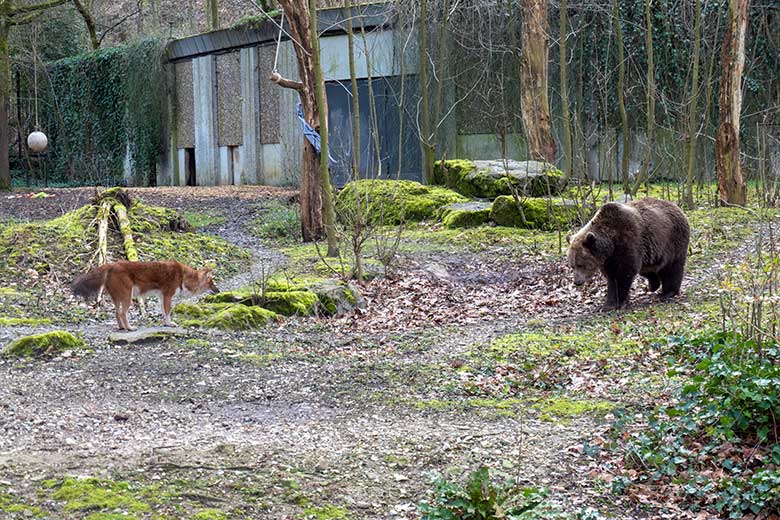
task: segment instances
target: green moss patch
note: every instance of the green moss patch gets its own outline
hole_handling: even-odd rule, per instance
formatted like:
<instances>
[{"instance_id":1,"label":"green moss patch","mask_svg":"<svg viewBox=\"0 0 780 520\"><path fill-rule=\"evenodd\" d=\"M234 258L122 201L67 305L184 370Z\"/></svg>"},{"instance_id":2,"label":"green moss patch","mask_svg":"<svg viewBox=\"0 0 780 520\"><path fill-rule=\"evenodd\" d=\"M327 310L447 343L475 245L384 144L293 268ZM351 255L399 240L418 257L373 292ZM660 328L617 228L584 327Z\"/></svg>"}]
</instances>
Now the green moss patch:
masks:
<instances>
[{"instance_id":1,"label":"green moss patch","mask_svg":"<svg viewBox=\"0 0 780 520\"><path fill-rule=\"evenodd\" d=\"M152 509L147 502L141 500L141 490L135 488L127 482L121 481L116 482L92 478L79 479L73 478L67 478L61 481L44 481L43 487L51 491L51 498L58 501L65 502L64 509L69 512L82 511L93 511L114 514L121 512L128 513L143 513L148 512Z\"/></svg>"},{"instance_id":2,"label":"green moss patch","mask_svg":"<svg viewBox=\"0 0 780 520\"><path fill-rule=\"evenodd\" d=\"M190 518L193 520L228 520L228 514L218 509L211 508L202 510L195 514Z\"/></svg>"},{"instance_id":3,"label":"green moss patch","mask_svg":"<svg viewBox=\"0 0 780 520\"><path fill-rule=\"evenodd\" d=\"M566 422L581 415L592 415L603 416L612 411L616 406L613 402L598 400L580 400L564 397L548 399L539 406L540 416L541 420L554 421L561 421Z\"/></svg>"},{"instance_id":4,"label":"green moss patch","mask_svg":"<svg viewBox=\"0 0 780 520\"><path fill-rule=\"evenodd\" d=\"M320 507L309 507L305 509L302 518L308 520L348 520L350 517L348 511L344 508L332 505L328 505Z\"/></svg>"},{"instance_id":5,"label":"green moss patch","mask_svg":"<svg viewBox=\"0 0 780 520\"><path fill-rule=\"evenodd\" d=\"M3 349L2 354L5 356L28 357L26 358L37 357L50 356L66 350L85 348L86 344L83 340L66 331L54 331L45 333L18 338L10 343Z\"/></svg>"},{"instance_id":6,"label":"green moss patch","mask_svg":"<svg viewBox=\"0 0 780 520\"><path fill-rule=\"evenodd\" d=\"M370 221L376 223L395 225L408 221L418 221L433 218L436 211L443 206L459 202L466 202L466 198L450 189L437 186L426 186L416 182L405 180L374 180L368 179L350 182L338 193L336 208L341 220L350 221L357 212L358 206L367 214Z\"/></svg>"},{"instance_id":7,"label":"green moss patch","mask_svg":"<svg viewBox=\"0 0 780 520\"><path fill-rule=\"evenodd\" d=\"M458 228L469 228L479 226L488 222L490 218L492 204L479 202L469 202L452 204L441 208L440 213L444 226L451 229Z\"/></svg>"},{"instance_id":8,"label":"green moss patch","mask_svg":"<svg viewBox=\"0 0 780 520\"><path fill-rule=\"evenodd\" d=\"M251 222L250 231L255 235L265 239L284 242L296 242L300 240L301 236L301 219L299 206L286 204L276 201L272 201L267 204L257 209L256 212L259 215Z\"/></svg>"},{"instance_id":9,"label":"green moss patch","mask_svg":"<svg viewBox=\"0 0 780 520\"><path fill-rule=\"evenodd\" d=\"M43 517L43 513L40 508L28 505L23 502L18 498L10 494L5 492L0 487L0 513L7 513L12 516L9 518L39 518ZM7 518L4 514L2 518Z\"/></svg>"},{"instance_id":10,"label":"green moss patch","mask_svg":"<svg viewBox=\"0 0 780 520\"><path fill-rule=\"evenodd\" d=\"M270 323L279 320L279 315L270 310L259 307L228 303L205 303L201 304L181 303L174 307L173 311L182 326L213 328L224 330L250 330L264 327Z\"/></svg>"},{"instance_id":11,"label":"green moss patch","mask_svg":"<svg viewBox=\"0 0 780 520\"><path fill-rule=\"evenodd\" d=\"M27 318L5 317L0 316L0 326L23 326L21 325L32 326L49 324L53 321L49 318Z\"/></svg>"},{"instance_id":12,"label":"green moss patch","mask_svg":"<svg viewBox=\"0 0 780 520\"><path fill-rule=\"evenodd\" d=\"M559 199L531 198L520 199L520 208L512 196L500 196L495 199L490 214L490 219L499 226L520 227L544 230L569 229L577 219L577 209L568 202Z\"/></svg>"}]
</instances>

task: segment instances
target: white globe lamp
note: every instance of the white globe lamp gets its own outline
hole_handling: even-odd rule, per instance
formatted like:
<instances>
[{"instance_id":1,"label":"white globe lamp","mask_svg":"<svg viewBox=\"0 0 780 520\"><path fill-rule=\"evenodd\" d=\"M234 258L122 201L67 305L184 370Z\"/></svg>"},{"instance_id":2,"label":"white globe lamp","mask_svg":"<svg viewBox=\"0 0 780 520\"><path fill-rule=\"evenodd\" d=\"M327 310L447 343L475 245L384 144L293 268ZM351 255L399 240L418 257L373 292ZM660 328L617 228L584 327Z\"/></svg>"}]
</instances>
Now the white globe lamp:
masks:
<instances>
[{"instance_id":1,"label":"white globe lamp","mask_svg":"<svg viewBox=\"0 0 780 520\"><path fill-rule=\"evenodd\" d=\"M43 132L39 131L34 132L30 133L27 139L27 144L30 150L35 153L41 153L47 150L48 145L48 141L47 137Z\"/></svg>"}]
</instances>

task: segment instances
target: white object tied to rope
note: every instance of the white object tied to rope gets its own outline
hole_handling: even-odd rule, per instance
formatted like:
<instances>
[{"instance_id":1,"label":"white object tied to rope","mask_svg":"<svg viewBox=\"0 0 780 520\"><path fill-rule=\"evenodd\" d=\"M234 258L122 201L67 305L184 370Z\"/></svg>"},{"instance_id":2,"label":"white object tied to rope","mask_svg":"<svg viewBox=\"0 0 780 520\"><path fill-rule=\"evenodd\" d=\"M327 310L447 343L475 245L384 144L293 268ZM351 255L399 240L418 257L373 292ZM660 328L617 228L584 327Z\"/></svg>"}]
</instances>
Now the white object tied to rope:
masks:
<instances>
[{"instance_id":1,"label":"white object tied to rope","mask_svg":"<svg viewBox=\"0 0 780 520\"><path fill-rule=\"evenodd\" d=\"M37 67L37 60L38 58L36 40L37 42L37 23L33 28L33 50L34 72L34 101L35 123L35 131L29 134L27 140L28 148L35 153L41 153L47 150L48 144L47 136L40 130L39 122L38 103Z\"/></svg>"}]
</instances>

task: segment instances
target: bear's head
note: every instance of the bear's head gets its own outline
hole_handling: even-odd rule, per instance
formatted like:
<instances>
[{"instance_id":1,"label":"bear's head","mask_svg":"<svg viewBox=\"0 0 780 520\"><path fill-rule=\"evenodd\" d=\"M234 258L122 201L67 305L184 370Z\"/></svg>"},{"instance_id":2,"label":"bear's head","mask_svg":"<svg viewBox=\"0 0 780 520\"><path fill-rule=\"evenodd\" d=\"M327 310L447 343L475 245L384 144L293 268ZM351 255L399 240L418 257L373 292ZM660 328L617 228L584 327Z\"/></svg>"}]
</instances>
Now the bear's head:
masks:
<instances>
[{"instance_id":1,"label":"bear's head","mask_svg":"<svg viewBox=\"0 0 780 520\"><path fill-rule=\"evenodd\" d=\"M611 253L611 242L608 238L597 233L591 230L589 225L574 236L567 236L567 240L570 244L568 252L568 261L569 265L574 272L574 281L575 285L579 286L589 282L592 278L603 266L606 260Z\"/></svg>"}]
</instances>

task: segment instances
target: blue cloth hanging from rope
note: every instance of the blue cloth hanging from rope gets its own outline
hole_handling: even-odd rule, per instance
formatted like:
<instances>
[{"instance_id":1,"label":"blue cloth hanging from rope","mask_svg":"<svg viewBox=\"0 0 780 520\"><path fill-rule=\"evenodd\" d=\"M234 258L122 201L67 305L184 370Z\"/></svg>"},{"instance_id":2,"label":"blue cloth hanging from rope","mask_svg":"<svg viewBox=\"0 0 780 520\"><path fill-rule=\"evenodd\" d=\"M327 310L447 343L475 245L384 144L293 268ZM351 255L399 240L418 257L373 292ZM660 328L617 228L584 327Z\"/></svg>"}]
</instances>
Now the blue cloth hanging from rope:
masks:
<instances>
[{"instance_id":1,"label":"blue cloth hanging from rope","mask_svg":"<svg viewBox=\"0 0 780 520\"><path fill-rule=\"evenodd\" d=\"M309 142L310 142L319 155L321 152L321 137L307 122L304 118L300 101L297 105L297 117L300 122L304 135ZM335 164L336 162L329 152L328 156L330 164Z\"/></svg>"}]
</instances>

